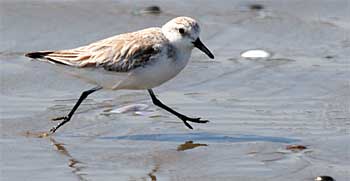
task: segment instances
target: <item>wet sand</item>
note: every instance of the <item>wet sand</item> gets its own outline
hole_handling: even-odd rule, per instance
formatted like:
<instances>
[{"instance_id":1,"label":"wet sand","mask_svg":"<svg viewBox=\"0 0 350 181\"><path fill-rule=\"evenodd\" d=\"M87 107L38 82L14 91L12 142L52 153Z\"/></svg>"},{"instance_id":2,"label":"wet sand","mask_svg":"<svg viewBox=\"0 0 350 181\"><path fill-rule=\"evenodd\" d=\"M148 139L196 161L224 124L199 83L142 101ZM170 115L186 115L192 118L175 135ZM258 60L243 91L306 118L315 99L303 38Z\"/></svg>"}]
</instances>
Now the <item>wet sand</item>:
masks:
<instances>
[{"instance_id":1,"label":"wet sand","mask_svg":"<svg viewBox=\"0 0 350 181\"><path fill-rule=\"evenodd\" d=\"M328 1L324 0L298 1L258 1L264 8L249 8L254 1L198 1L184 2L172 1L136 2L102 1L98 3L83 1L0 1L0 68L1 170L1 180L113 180L176 180L309 181L320 175L328 175L339 181L350 180L350 150L349 146L350 120L350 3L346 0ZM104 90L90 96L70 122L51 137L40 136L56 124L50 119L67 114L82 91L93 86L49 64L31 61L22 55L28 51L51 49L68 49L121 33L152 26L158 26L172 18L185 15L199 19L202 27L202 39L217 58L212 61L195 49L190 63L179 76L154 90L162 101L186 114L210 119L209 124L193 124L195 130L188 130L183 123L168 113L153 106L146 91L113 91ZM252 60L240 58L240 53L250 49L263 49L273 53L271 58ZM151 5L158 5L163 11L159 14L139 14L138 10ZM138 111L129 110L119 113L121 106L140 105L145 109ZM289 145L304 145L306 149L288 150Z\"/></svg>"}]
</instances>

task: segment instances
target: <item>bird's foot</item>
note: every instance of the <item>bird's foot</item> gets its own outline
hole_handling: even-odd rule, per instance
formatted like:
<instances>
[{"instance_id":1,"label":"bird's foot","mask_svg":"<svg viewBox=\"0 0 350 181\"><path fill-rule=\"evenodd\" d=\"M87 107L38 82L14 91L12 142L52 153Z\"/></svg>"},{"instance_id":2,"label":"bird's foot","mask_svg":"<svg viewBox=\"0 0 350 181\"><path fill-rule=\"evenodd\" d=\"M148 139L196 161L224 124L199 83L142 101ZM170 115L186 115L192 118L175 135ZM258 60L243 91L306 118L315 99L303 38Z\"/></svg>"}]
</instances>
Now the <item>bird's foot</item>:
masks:
<instances>
[{"instance_id":1,"label":"bird's foot","mask_svg":"<svg viewBox=\"0 0 350 181\"><path fill-rule=\"evenodd\" d=\"M66 116L62 117L60 117L52 119L54 121L64 120L57 125L51 128L49 132L50 134L54 134L58 128L59 128L70 120L70 118Z\"/></svg>"},{"instance_id":2,"label":"bird's foot","mask_svg":"<svg viewBox=\"0 0 350 181\"><path fill-rule=\"evenodd\" d=\"M51 128L49 132L50 135L55 133L56 129L57 131L57 126L55 126Z\"/></svg>"},{"instance_id":3,"label":"bird's foot","mask_svg":"<svg viewBox=\"0 0 350 181\"><path fill-rule=\"evenodd\" d=\"M210 121L208 120L201 120L201 118L193 118L185 116L181 116L180 118L189 129L193 129L193 127L187 122L190 121L188 122L201 123L206 123Z\"/></svg>"}]
</instances>

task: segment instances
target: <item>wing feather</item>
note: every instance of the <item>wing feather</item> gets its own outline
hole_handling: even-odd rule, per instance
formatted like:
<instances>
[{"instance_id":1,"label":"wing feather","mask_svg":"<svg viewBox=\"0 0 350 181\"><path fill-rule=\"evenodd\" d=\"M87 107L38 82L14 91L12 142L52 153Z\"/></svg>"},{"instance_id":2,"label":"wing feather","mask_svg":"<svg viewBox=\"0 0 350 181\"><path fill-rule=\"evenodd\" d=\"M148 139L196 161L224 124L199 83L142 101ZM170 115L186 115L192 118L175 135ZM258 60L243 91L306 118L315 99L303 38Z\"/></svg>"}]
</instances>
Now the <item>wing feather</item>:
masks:
<instances>
[{"instance_id":1,"label":"wing feather","mask_svg":"<svg viewBox=\"0 0 350 181\"><path fill-rule=\"evenodd\" d=\"M92 44L68 50L32 52L25 55L32 58L36 58L54 63L58 63L81 68L90 67L102 67L107 71L125 72L144 65L162 50L159 45L164 44L168 44L168 41L162 33L160 28L150 28L147 29L131 33L122 34L92 43Z\"/></svg>"}]
</instances>

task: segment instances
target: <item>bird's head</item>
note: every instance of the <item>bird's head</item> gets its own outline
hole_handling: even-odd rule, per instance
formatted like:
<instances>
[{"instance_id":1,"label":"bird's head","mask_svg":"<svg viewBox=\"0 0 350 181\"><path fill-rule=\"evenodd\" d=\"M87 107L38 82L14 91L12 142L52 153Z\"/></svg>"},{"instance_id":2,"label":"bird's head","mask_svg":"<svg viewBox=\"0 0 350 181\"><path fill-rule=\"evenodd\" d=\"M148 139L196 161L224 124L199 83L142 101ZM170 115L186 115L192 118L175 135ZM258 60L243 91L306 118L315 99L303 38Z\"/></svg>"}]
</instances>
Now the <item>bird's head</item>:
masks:
<instances>
[{"instance_id":1,"label":"bird's head","mask_svg":"<svg viewBox=\"0 0 350 181\"><path fill-rule=\"evenodd\" d=\"M200 32L200 28L198 24L194 19L187 17L178 17L171 20L164 25L162 27L162 32L171 43L178 47L189 49L193 49L195 47L199 49L209 56L213 60L214 56L210 51L201 41L199 37Z\"/></svg>"}]
</instances>

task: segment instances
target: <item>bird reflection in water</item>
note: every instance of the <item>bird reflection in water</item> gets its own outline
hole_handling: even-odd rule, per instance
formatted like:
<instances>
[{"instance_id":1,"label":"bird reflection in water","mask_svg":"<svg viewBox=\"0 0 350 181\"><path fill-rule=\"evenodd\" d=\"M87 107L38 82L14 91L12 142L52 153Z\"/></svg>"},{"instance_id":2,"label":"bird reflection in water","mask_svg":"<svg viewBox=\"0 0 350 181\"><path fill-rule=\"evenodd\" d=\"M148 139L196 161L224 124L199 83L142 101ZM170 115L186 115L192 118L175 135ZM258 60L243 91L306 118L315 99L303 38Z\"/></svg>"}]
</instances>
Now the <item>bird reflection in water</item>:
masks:
<instances>
[{"instance_id":1,"label":"bird reflection in water","mask_svg":"<svg viewBox=\"0 0 350 181\"><path fill-rule=\"evenodd\" d=\"M50 140L55 149L56 150L63 155L68 158L68 166L72 169L72 173L77 176L79 181L87 181L87 179L83 177L87 174L81 173L82 168L83 169L87 167L81 165L83 164L83 163L79 161L70 155L70 154L66 148L63 143L60 143L56 141L56 140L51 137L50 136Z\"/></svg>"},{"instance_id":2,"label":"bird reflection in water","mask_svg":"<svg viewBox=\"0 0 350 181\"><path fill-rule=\"evenodd\" d=\"M54 138L48 136L51 136L46 132L35 132L27 131L22 134L27 137L41 138L45 138L49 137L49 141L51 142L54 147L55 150L64 156L68 158L68 165L74 175L76 175L79 181L85 181L89 180L83 177L86 175L88 174L81 173L81 170L87 167L82 165L84 164L83 163L79 161L72 156L71 155L66 148L63 143L61 143L57 142Z\"/></svg>"},{"instance_id":3,"label":"bird reflection in water","mask_svg":"<svg viewBox=\"0 0 350 181\"><path fill-rule=\"evenodd\" d=\"M159 170L160 166L160 164L156 164L153 169L152 169L150 173L148 173L149 178L150 176L151 181L157 181L157 179L156 175L155 175L158 170Z\"/></svg>"},{"instance_id":4,"label":"bird reflection in water","mask_svg":"<svg viewBox=\"0 0 350 181\"><path fill-rule=\"evenodd\" d=\"M207 144L193 143L193 141L187 141L184 143L179 145L176 150L179 151L183 151L196 148L197 147L204 146L208 146ZM153 169L147 174L151 181L157 181L157 177L156 174L159 170L161 165L159 162L155 162L157 163L155 164Z\"/></svg>"}]
</instances>

